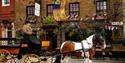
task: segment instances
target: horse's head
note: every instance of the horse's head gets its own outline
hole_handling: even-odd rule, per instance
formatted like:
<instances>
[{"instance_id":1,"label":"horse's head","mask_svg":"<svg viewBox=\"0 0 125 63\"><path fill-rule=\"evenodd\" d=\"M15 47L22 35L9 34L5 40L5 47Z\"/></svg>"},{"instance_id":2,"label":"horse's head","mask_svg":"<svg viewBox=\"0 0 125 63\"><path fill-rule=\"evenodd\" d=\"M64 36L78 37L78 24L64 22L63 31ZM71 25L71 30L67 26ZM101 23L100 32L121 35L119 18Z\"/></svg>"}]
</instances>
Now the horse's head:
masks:
<instances>
[{"instance_id":1,"label":"horse's head","mask_svg":"<svg viewBox=\"0 0 125 63\"><path fill-rule=\"evenodd\" d=\"M93 45L96 45L94 46L98 45L99 46L103 49L107 48L106 47L106 45L104 37L102 37L102 36L98 34L94 34L93 39Z\"/></svg>"}]
</instances>

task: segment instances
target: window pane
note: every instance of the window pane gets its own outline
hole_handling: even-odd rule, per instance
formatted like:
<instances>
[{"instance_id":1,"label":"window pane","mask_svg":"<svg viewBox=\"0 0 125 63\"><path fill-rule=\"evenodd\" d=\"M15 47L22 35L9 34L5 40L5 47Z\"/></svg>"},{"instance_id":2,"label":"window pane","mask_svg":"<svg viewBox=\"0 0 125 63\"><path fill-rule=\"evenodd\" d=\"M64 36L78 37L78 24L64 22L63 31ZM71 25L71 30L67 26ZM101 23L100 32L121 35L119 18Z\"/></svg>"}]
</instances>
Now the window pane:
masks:
<instances>
[{"instance_id":1,"label":"window pane","mask_svg":"<svg viewBox=\"0 0 125 63\"><path fill-rule=\"evenodd\" d=\"M96 5L99 6L99 2L97 2Z\"/></svg>"},{"instance_id":2,"label":"window pane","mask_svg":"<svg viewBox=\"0 0 125 63\"><path fill-rule=\"evenodd\" d=\"M78 3L77 5L76 3L76 7L79 7Z\"/></svg>"},{"instance_id":3,"label":"window pane","mask_svg":"<svg viewBox=\"0 0 125 63\"><path fill-rule=\"evenodd\" d=\"M70 4L70 8L74 7L72 6L74 5Z\"/></svg>"},{"instance_id":4,"label":"window pane","mask_svg":"<svg viewBox=\"0 0 125 63\"><path fill-rule=\"evenodd\" d=\"M74 4L72 4L72 7L74 7Z\"/></svg>"},{"instance_id":5,"label":"window pane","mask_svg":"<svg viewBox=\"0 0 125 63\"><path fill-rule=\"evenodd\" d=\"M75 11L75 7L73 7L73 11Z\"/></svg>"},{"instance_id":6,"label":"window pane","mask_svg":"<svg viewBox=\"0 0 125 63\"><path fill-rule=\"evenodd\" d=\"M102 4L104 3L100 2L100 6L104 5Z\"/></svg>"},{"instance_id":7,"label":"window pane","mask_svg":"<svg viewBox=\"0 0 125 63\"><path fill-rule=\"evenodd\" d=\"M53 8L51 4L50 9L52 13Z\"/></svg>"},{"instance_id":8,"label":"window pane","mask_svg":"<svg viewBox=\"0 0 125 63\"><path fill-rule=\"evenodd\" d=\"M104 9L107 9L106 5L105 7L104 5Z\"/></svg>"},{"instance_id":9,"label":"window pane","mask_svg":"<svg viewBox=\"0 0 125 63\"><path fill-rule=\"evenodd\" d=\"M97 6L97 10L100 10L99 7L100 6Z\"/></svg>"},{"instance_id":10,"label":"window pane","mask_svg":"<svg viewBox=\"0 0 125 63\"><path fill-rule=\"evenodd\" d=\"M8 0L4 0L5 5L6 4L9 4L9 1Z\"/></svg>"},{"instance_id":11,"label":"window pane","mask_svg":"<svg viewBox=\"0 0 125 63\"><path fill-rule=\"evenodd\" d=\"M47 12L50 12L50 9L48 9Z\"/></svg>"},{"instance_id":12,"label":"window pane","mask_svg":"<svg viewBox=\"0 0 125 63\"><path fill-rule=\"evenodd\" d=\"M70 11L73 11L73 9L74 8L70 7Z\"/></svg>"},{"instance_id":13,"label":"window pane","mask_svg":"<svg viewBox=\"0 0 125 63\"><path fill-rule=\"evenodd\" d=\"M103 5L107 5L106 0L105 2L104 0Z\"/></svg>"},{"instance_id":14,"label":"window pane","mask_svg":"<svg viewBox=\"0 0 125 63\"><path fill-rule=\"evenodd\" d=\"M79 11L79 8L77 6L76 11Z\"/></svg>"},{"instance_id":15,"label":"window pane","mask_svg":"<svg viewBox=\"0 0 125 63\"><path fill-rule=\"evenodd\" d=\"M100 6L101 10L103 10L103 6Z\"/></svg>"}]
</instances>

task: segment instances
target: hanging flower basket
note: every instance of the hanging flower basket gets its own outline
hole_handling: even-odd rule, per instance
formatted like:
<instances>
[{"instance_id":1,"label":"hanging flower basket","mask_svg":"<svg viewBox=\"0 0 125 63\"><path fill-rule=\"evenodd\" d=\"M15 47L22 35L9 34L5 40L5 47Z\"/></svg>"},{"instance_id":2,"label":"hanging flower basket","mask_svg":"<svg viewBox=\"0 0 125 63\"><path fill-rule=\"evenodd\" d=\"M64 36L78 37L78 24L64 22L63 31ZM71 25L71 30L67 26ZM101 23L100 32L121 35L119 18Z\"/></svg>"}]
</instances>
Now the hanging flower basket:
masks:
<instances>
[{"instance_id":1,"label":"hanging flower basket","mask_svg":"<svg viewBox=\"0 0 125 63\"><path fill-rule=\"evenodd\" d=\"M44 24L48 24L46 25L51 24L57 24L57 23L54 19L53 17L49 16L48 16L44 18L43 17L42 22Z\"/></svg>"}]
</instances>

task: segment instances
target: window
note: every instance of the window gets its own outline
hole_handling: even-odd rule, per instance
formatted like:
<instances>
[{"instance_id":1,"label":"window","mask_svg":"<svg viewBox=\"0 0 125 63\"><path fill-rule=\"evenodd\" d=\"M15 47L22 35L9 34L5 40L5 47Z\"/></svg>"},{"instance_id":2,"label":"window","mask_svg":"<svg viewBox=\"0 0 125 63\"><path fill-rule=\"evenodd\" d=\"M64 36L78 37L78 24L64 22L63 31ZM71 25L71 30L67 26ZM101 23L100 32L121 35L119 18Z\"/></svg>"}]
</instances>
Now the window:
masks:
<instances>
[{"instance_id":1,"label":"window","mask_svg":"<svg viewBox=\"0 0 125 63\"><path fill-rule=\"evenodd\" d=\"M27 6L27 17L30 16L34 16L35 12L35 6Z\"/></svg>"},{"instance_id":2,"label":"window","mask_svg":"<svg viewBox=\"0 0 125 63\"><path fill-rule=\"evenodd\" d=\"M125 1L123 7L125 10Z\"/></svg>"},{"instance_id":3,"label":"window","mask_svg":"<svg viewBox=\"0 0 125 63\"><path fill-rule=\"evenodd\" d=\"M78 15L79 17L80 8L79 7L79 3L78 2L76 3L69 3L69 15L72 16Z\"/></svg>"},{"instance_id":4,"label":"window","mask_svg":"<svg viewBox=\"0 0 125 63\"><path fill-rule=\"evenodd\" d=\"M14 34L16 33L14 27L14 23L4 23L2 24L3 26L2 25L3 29L1 31L0 29L1 33L1 37L0 38L15 38L16 35ZM1 45L4 46L8 46L16 44L16 43L18 43L13 40L1 40L0 43L1 41L0 47ZM5 21L7 20L2 20Z\"/></svg>"},{"instance_id":5,"label":"window","mask_svg":"<svg viewBox=\"0 0 125 63\"><path fill-rule=\"evenodd\" d=\"M107 11L107 1L96 1L96 12L102 12L106 13Z\"/></svg>"},{"instance_id":6,"label":"window","mask_svg":"<svg viewBox=\"0 0 125 63\"><path fill-rule=\"evenodd\" d=\"M10 0L2 0L2 6L10 6Z\"/></svg>"},{"instance_id":7,"label":"window","mask_svg":"<svg viewBox=\"0 0 125 63\"><path fill-rule=\"evenodd\" d=\"M53 4L48 4L47 7L47 16L53 16Z\"/></svg>"}]
</instances>

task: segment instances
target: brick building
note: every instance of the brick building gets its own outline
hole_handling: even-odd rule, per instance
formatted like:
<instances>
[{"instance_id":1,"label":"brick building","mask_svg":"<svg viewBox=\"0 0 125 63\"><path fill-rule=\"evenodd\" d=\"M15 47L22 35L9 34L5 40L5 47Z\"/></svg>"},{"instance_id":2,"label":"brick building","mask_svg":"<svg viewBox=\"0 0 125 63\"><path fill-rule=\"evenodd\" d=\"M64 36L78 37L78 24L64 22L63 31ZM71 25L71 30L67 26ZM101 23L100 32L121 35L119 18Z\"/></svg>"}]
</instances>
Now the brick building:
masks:
<instances>
[{"instance_id":1,"label":"brick building","mask_svg":"<svg viewBox=\"0 0 125 63\"><path fill-rule=\"evenodd\" d=\"M0 37L5 38L10 37L8 38L15 37L14 23L15 17L15 0L0 0ZM1 40L0 44L5 45L7 45L7 42L5 41L2 42Z\"/></svg>"},{"instance_id":2,"label":"brick building","mask_svg":"<svg viewBox=\"0 0 125 63\"><path fill-rule=\"evenodd\" d=\"M14 28L16 29L21 28L26 19L30 18L35 17L36 17L38 22L39 21L43 18L41 17L53 16L53 5L55 4L55 0L7 0L10 2L10 6L6 5L8 6L3 7L2 5L5 5L1 2L0 2L1 6L0 7L0 19L3 23L3 20L4 22L3 17L5 20L8 19L14 23ZM115 11L116 12L120 11L120 14L122 14L122 7L119 7L119 10L114 10L115 7L114 6L115 1L113 0L86 0L88 1L84 0L67 0L65 7L66 11L67 12L65 12L67 16L71 17L72 16L78 16L84 20L85 20L86 15L88 20L89 19L93 20L94 17L94 20L98 22L96 25L100 24L104 24L106 22L110 22L114 21L115 18L115 21L122 21L121 15L115 15ZM40 5L40 16L35 16L35 2L38 2ZM118 2L122 2L124 0L118 0ZM84 27L85 27L84 23L82 24L80 24ZM120 26L120 31L122 28L122 26ZM0 0L1 1L5 1L4 0ZM9 13L9 15L6 14ZM8 9L9 6L9 11ZM1 26L2 26L4 25L0 25ZM101 27L103 27L102 25ZM1 35L1 31L0 33ZM2 11L3 10L5 11ZM100 25L99 26L100 28ZM119 26L118 27L119 29ZM0 27L1 28L3 27ZM114 34L114 31L113 32Z\"/></svg>"},{"instance_id":3,"label":"brick building","mask_svg":"<svg viewBox=\"0 0 125 63\"><path fill-rule=\"evenodd\" d=\"M13 18L14 20L15 16L15 12L14 14L15 10L15 0L11 0L5 1L7 0L0 0L0 5L1 3L0 10L0 18L3 19L12 19Z\"/></svg>"},{"instance_id":4,"label":"brick building","mask_svg":"<svg viewBox=\"0 0 125 63\"><path fill-rule=\"evenodd\" d=\"M16 16L15 21L16 19L15 24L16 22L15 27L17 28L21 28L21 27L29 15L30 16L34 16L35 10L34 11L35 7L35 0L30 1L32 0L18 0L14 2L16 2L15 6L16 4L15 13L16 11Z\"/></svg>"}]
</instances>

